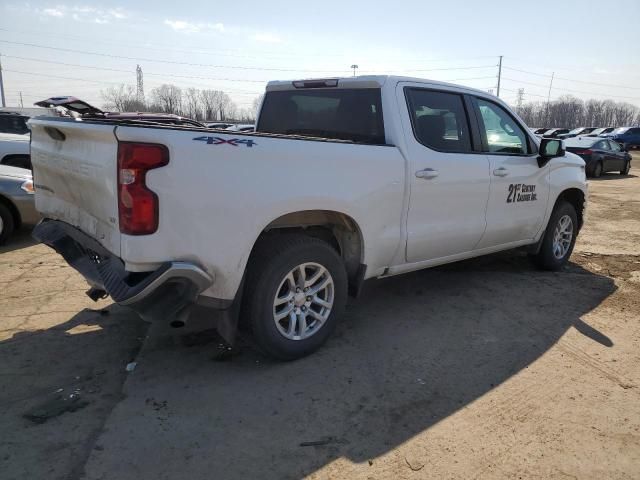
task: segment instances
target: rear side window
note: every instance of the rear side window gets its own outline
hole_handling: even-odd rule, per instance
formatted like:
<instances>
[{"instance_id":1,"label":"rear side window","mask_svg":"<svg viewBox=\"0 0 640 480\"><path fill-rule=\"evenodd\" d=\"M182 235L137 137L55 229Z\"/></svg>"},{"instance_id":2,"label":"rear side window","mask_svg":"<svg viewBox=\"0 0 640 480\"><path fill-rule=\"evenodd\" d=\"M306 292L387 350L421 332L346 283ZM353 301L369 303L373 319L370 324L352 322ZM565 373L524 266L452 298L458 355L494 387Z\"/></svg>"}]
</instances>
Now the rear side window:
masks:
<instances>
[{"instance_id":1,"label":"rear side window","mask_svg":"<svg viewBox=\"0 0 640 480\"><path fill-rule=\"evenodd\" d=\"M406 88L406 95L415 137L422 144L437 151L448 152L471 152L471 143L468 120L461 95L416 88Z\"/></svg>"},{"instance_id":2,"label":"rear side window","mask_svg":"<svg viewBox=\"0 0 640 480\"><path fill-rule=\"evenodd\" d=\"M489 152L493 153L516 154L526 154L529 152L527 139L527 135L519 125L509 113L497 104L477 98L478 107L484 128L481 127L481 132L485 133Z\"/></svg>"},{"instance_id":3,"label":"rear side window","mask_svg":"<svg viewBox=\"0 0 640 480\"><path fill-rule=\"evenodd\" d=\"M332 139L348 140L359 143L372 144L385 144L385 138L380 89L303 89L299 90L275 91L266 93L256 131L261 132L281 134L304 135Z\"/></svg>"}]
</instances>

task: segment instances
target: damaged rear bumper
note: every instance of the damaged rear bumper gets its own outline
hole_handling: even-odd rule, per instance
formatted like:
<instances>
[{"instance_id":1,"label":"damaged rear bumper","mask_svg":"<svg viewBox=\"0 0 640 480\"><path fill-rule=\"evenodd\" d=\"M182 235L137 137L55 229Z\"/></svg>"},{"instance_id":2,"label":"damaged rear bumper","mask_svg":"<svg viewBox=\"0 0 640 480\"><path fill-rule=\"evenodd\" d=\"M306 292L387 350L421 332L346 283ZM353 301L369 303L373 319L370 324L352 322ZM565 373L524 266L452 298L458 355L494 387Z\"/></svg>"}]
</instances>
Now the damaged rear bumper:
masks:
<instances>
[{"instance_id":1,"label":"damaged rear bumper","mask_svg":"<svg viewBox=\"0 0 640 480\"><path fill-rule=\"evenodd\" d=\"M196 301L200 293L208 288L213 282L212 276L194 264L180 261L171 261L163 263L159 268L151 272L126 272L123 261L114 256L94 239L67 223L55 220L44 220L34 228L33 237L57 251L76 271L83 275L92 288L86 293L94 300L110 295L115 302L132 308L144 318L150 320L160 317L172 324L184 323L191 307Z\"/></svg>"}]
</instances>

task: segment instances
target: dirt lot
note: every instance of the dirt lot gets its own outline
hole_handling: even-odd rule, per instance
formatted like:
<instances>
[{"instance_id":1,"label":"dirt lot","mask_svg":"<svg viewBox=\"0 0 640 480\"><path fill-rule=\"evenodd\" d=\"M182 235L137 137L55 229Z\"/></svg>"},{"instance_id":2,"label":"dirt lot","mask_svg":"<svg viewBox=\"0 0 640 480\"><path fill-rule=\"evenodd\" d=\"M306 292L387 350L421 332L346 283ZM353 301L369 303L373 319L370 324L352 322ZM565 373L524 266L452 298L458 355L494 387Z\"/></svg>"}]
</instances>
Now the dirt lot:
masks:
<instances>
[{"instance_id":1,"label":"dirt lot","mask_svg":"<svg viewBox=\"0 0 640 480\"><path fill-rule=\"evenodd\" d=\"M241 340L240 353L227 361L216 361L216 337L206 321L195 322L186 330L171 330L159 324L149 328L130 311L103 301L95 305L84 294L85 282L46 247L33 245L27 233L0 251L0 467L3 479L248 479L252 478L375 479L455 478L640 479L640 176L612 174L592 182L588 219L568 268L560 273L536 272L522 253L510 252L368 284L361 299L351 302L336 335L323 350L305 360L285 364L269 362ZM124 366L136 360L136 368L128 374Z\"/></svg>"}]
</instances>

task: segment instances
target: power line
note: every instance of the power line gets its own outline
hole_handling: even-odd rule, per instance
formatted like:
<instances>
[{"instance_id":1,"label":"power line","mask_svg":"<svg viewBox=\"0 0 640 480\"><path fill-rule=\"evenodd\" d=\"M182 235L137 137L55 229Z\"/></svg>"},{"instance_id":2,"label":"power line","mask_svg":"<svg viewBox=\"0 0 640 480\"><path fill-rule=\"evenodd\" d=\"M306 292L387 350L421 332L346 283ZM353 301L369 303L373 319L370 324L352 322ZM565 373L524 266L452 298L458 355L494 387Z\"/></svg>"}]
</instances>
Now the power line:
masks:
<instances>
[{"instance_id":1,"label":"power line","mask_svg":"<svg viewBox=\"0 0 640 480\"><path fill-rule=\"evenodd\" d=\"M590 84L600 86L618 88L623 88L627 89L640 90L640 87L627 86L623 85L601 83L597 82L592 82L581 80L574 79L563 77L554 76L555 79L559 79L567 81L586 84ZM526 70L509 67L502 67L505 69L542 77L551 78L552 75L542 74Z\"/></svg>"},{"instance_id":2,"label":"power line","mask_svg":"<svg viewBox=\"0 0 640 480\"><path fill-rule=\"evenodd\" d=\"M271 55L277 57L292 57L299 58L299 53L290 53L261 50L260 51L254 50L257 55L253 55L230 53L234 50L219 50L203 49L202 45L186 46L190 49L176 49L175 45L156 43L152 46L136 44L135 48L159 51L165 53L167 49L172 50L178 53L197 54L216 56L227 56L241 58L264 58L265 55ZM35 34L39 36L51 36L64 38L77 39L85 41L89 40L93 43L123 47L130 49L132 45L97 40L93 37L89 38L85 36L62 34L58 32L50 32L38 30L13 30L5 28L0 28L0 31L11 33L25 34ZM342 57L344 58L354 56L350 53L311 53L305 51L304 55L308 57ZM453 59L456 61L495 58L495 55L482 55L478 56L460 57ZM436 63L449 62L451 59L437 60L439 59L431 59L427 60L420 60L421 62ZM394 54L394 59L398 58Z\"/></svg>"},{"instance_id":3,"label":"power line","mask_svg":"<svg viewBox=\"0 0 640 480\"><path fill-rule=\"evenodd\" d=\"M0 40L0 43L5 43L53 50L112 58L116 58L129 60L192 66L212 68L222 68L246 70L292 72L324 73L347 72L342 69L326 70L292 69L281 68L255 67L237 65L217 65L156 59L140 57L134 57L119 55L64 48L28 43ZM412 72L443 71L450 70L462 70L482 68L492 68L494 65L485 65L481 66L459 67L453 67L429 69L417 69L401 70L399 71Z\"/></svg>"},{"instance_id":4,"label":"power line","mask_svg":"<svg viewBox=\"0 0 640 480\"><path fill-rule=\"evenodd\" d=\"M572 89L561 88L556 86L555 89L572 93L579 93L583 94L601 96L605 96L613 98L618 98L636 100L640 100L640 97L623 96L606 93L591 92ZM514 78L503 77L507 80L540 87L543 88L547 88L547 85L543 85L525 81L513 79ZM556 79L559 77L555 77L551 77Z\"/></svg>"},{"instance_id":5,"label":"power line","mask_svg":"<svg viewBox=\"0 0 640 480\"><path fill-rule=\"evenodd\" d=\"M67 80L89 82L89 83L108 84L119 85L126 84L126 82L115 82L86 79L74 77L67 77L48 74L42 73L18 71L16 70L4 69L4 71L9 72L22 74L29 75L46 77ZM227 92L239 95L258 95L262 92L255 92L239 90L230 90L226 89Z\"/></svg>"},{"instance_id":6,"label":"power line","mask_svg":"<svg viewBox=\"0 0 640 480\"><path fill-rule=\"evenodd\" d=\"M105 57L158 63L193 66L212 68L224 68L244 70L272 71L287 72L329 73L344 71L343 69L327 70L290 69L259 67L238 66L204 64L198 63L184 62L137 57L100 53L81 50L71 49L28 43L0 40L0 43L4 43L60 51Z\"/></svg>"},{"instance_id":7,"label":"power line","mask_svg":"<svg viewBox=\"0 0 640 480\"><path fill-rule=\"evenodd\" d=\"M41 76L60 79L67 80L88 82L92 83L105 84L110 84L119 85L124 82L119 82L103 81L86 79L70 77L61 76L46 74L30 72L18 71L16 70L4 69L4 71L9 72L37 76Z\"/></svg>"}]
</instances>

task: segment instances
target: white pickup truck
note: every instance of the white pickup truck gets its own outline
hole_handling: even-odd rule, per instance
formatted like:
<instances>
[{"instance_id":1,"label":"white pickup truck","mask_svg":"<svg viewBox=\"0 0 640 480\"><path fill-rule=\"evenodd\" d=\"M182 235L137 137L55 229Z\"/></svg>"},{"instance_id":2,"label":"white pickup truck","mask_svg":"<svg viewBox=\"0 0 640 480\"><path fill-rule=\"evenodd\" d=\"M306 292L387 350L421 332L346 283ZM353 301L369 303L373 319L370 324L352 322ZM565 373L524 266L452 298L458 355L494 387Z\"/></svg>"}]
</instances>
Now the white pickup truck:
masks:
<instances>
[{"instance_id":1,"label":"white pickup truck","mask_svg":"<svg viewBox=\"0 0 640 480\"><path fill-rule=\"evenodd\" d=\"M504 102L485 92L441 82L390 76L367 76L350 78L269 82L254 134L185 126L171 126L136 120L41 118L31 119L32 136L31 152L36 188L36 206L45 218L33 235L56 250L89 281L92 299L110 294L117 303L131 306L144 316L181 325L194 309L213 308L225 311L218 329L232 342L238 317L249 327L260 349L279 359L295 359L316 350L330 335L345 305L348 293L357 294L364 279L386 277L526 245L539 267L556 270L567 262L582 224L587 190L584 161L565 151L559 139L537 139Z\"/></svg>"}]
</instances>

